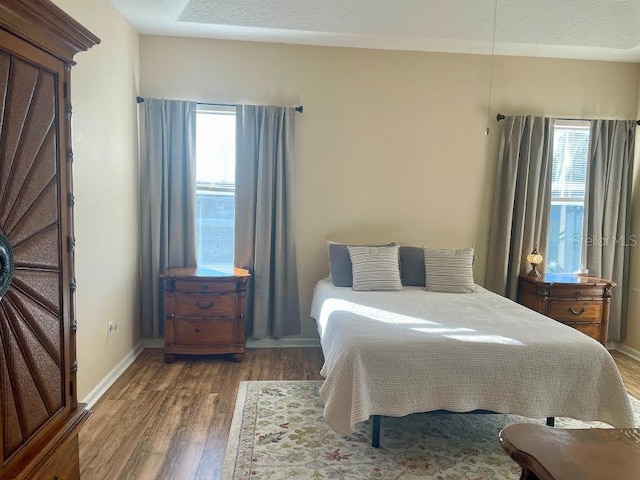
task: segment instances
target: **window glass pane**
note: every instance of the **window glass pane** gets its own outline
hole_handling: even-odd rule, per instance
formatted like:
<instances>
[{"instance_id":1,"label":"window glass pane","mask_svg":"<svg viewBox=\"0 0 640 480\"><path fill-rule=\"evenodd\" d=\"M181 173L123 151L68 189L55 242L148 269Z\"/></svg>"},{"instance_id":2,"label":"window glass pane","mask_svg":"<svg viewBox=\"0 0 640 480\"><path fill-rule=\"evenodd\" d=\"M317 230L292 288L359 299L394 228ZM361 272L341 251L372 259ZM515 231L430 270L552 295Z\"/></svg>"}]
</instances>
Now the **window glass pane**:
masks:
<instances>
[{"instance_id":1,"label":"window glass pane","mask_svg":"<svg viewBox=\"0 0 640 480\"><path fill-rule=\"evenodd\" d=\"M587 122L582 125L564 125L556 123L554 130L554 145L552 167L552 180L551 207L548 232L548 243L545 261L545 271L551 273L572 273L580 269L584 265L581 258L582 252L582 234L589 140L589 127Z\"/></svg>"},{"instance_id":2,"label":"window glass pane","mask_svg":"<svg viewBox=\"0 0 640 480\"><path fill-rule=\"evenodd\" d=\"M234 197L233 193L198 191L196 198L196 223L197 253L198 265L213 268L227 268L233 266L234 260Z\"/></svg>"},{"instance_id":3,"label":"window glass pane","mask_svg":"<svg viewBox=\"0 0 640 480\"><path fill-rule=\"evenodd\" d=\"M581 267L581 242L584 207L582 203L552 203L549 226L548 241L548 252L545 264L545 273L573 273Z\"/></svg>"},{"instance_id":4,"label":"window glass pane","mask_svg":"<svg viewBox=\"0 0 640 480\"><path fill-rule=\"evenodd\" d=\"M197 114L196 137L196 177L197 183L196 206L196 232L198 265L214 268L225 268L232 267L234 263L235 182L235 112L231 110L212 109L199 108Z\"/></svg>"}]
</instances>

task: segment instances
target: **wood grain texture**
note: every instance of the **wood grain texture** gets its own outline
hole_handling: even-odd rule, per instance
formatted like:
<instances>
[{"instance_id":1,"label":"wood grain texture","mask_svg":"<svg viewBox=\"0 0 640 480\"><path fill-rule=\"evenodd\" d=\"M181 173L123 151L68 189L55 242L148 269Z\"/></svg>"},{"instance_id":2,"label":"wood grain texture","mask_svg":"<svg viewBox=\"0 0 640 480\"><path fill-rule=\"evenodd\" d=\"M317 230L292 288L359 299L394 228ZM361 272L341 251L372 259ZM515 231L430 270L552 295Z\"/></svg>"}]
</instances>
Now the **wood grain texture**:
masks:
<instances>
[{"instance_id":1,"label":"wood grain texture","mask_svg":"<svg viewBox=\"0 0 640 480\"><path fill-rule=\"evenodd\" d=\"M0 16L3 20L4 25L18 36L28 39L42 49L70 64L75 65L73 58L78 51L85 51L99 43L100 39L87 30L65 13L53 3L47 0L3 0L0 4Z\"/></svg>"},{"instance_id":2,"label":"wood grain texture","mask_svg":"<svg viewBox=\"0 0 640 480\"><path fill-rule=\"evenodd\" d=\"M77 431L90 416L77 402L75 385L77 369L75 339L73 208L68 199L72 197L70 71L74 55L91 47L99 40L49 0L1 0L0 5L0 166L0 255L2 292L0 306L0 479L25 480L63 478L69 480L78 479Z\"/></svg>"},{"instance_id":3,"label":"wood grain texture","mask_svg":"<svg viewBox=\"0 0 640 480\"><path fill-rule=\"evenodd\" d=\"M628 393L640 400L640 361L634 359L618 351L611 351L612 355L617 365L626 387Z\"/></svg>"},{"instance_id":4,"label":"wood grain texture","mask_svg":"<svg viewBox=\"0 0 640 480\"><path fill-rule=\"evenodd\" d=\"M165 364L162 349L146 349L94 407L94 417L80 433L81 479L151 479L192 480L218 479L220 475L239 382L246 380L297 380L322 379L319 374L323 361L321 350L317 348L285 348L281 349L248 349L243 363L233 363L222 357L179 357L175 363Z\"/></svg>"},{"instance_id":5,"label":"wood grain texture","mask_svg":"<svg viewBox=\"0 0 640 480\"><path fill-rule=\"evenodd\" d=\"M621 429L603 428L581 429L558 429L536 424L513 424L500 431L500 442L503 448L523 469L523 478L531 478L527 471L540 480L555 480L570 479L593 480L609 479L624 480L637 480L640 476L640 442L638 429Z\"/></svg>"},{"instance_id":6,"label":"wood grain texture","mask_svg":"<svg viewBox=\"0 0 640 480\"><path fill-rule=\"evenodd\" d=\"M176 358L176 354L186 355L223 354L233 354L233 361L242 361L246 348L244 329L247 284L250 276L246 270L238 269L233 270L237 274L218 272L202 268L176 268L167 270L160 276L163 280L164 292L164 313L165 317L164 330L164 346L165 362L172 363Z\"/></svg>"},{"instance_id":7,"label":"wood grain texture","mask_svg":"<svg viewBox=\"0 0 640 480\"><path fill-rule=\"evenodd\" d=\"M81 479L120 479L211 480L220 478L228 434L234 409L238 383L245 380L310 380L322 378L319 374L323 361L321 350L317 348L284 348L280 349L248 349L244 363L232 363L222 358L210 357L184 357L172 364L164 364L162 349L146 349L94 407L94 416L80 433ZM640 398L640 362L618 352L613 353L630 394Z\"/></svg>"},{"instance_id":8,"label":"wood grain texture","mask_svg":"<svg viewBox=\"0 0 640 480\"><path fill-rule=\"evenodd\" d=\"M605 345L606 341L611 291L617 284L609 280L593 277L586 277L569 274L547 274L540 277L533 277L526 275L520 275L518 282L518 302L527 307L576 329Z\"/></svg>"}]
</instances>

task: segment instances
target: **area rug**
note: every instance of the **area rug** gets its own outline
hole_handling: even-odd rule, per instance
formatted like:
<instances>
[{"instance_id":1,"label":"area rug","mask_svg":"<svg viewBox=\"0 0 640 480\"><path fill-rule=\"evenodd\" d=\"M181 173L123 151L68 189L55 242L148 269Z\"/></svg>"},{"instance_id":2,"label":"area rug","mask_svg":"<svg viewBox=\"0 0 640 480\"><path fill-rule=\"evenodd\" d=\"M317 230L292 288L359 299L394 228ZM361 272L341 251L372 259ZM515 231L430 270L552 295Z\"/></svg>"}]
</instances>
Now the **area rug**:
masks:
<instances>
[{"instance_id":1,"label":"area rug","mask_svg":"<svg viewBox=\"0 0 640 480\"><path fill-rule=\"evenodd\" d=\"M416 479L459 480L519 479L520 469L503 451L498 442L498 435L501 429L513 423L532 422L543 422L513 415L475 414L421 414L397 418L387 417L382 418L381 448L371 448L371 425L369 421L358 425L355 433L345 437L334 432L323 420L323 402L319 395L320 381L241 381L226 452L222 480L339 479L375 479L412 480ZM610 427L605 423L576 421L572 419L558 418L555 426L566 428ZM636 419L640 419L640 401L630 397Z\"/></svg>"}]
</instances>

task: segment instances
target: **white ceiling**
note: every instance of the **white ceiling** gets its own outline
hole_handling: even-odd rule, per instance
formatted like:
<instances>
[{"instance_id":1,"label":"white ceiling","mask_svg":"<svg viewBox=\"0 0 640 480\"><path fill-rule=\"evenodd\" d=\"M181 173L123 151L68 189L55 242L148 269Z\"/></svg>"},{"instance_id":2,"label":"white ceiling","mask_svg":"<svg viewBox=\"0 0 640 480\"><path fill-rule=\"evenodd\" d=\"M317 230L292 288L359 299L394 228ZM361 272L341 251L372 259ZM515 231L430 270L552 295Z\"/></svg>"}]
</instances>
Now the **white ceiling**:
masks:
<instances>
[{"instance_id":1,"label":"white ceiling","mask_svg":"<svg viewBox=\"0 0 640 480\"><path fill-rule=\"evenodd\" d=\"M110 0L138 31L144 34L167 35L299 44L406 50L491 54L493 45L494 13L497 5L495 28L495 53L499 55L516 55L640 62L640 0Z\"/></svg>"}]
</instances>

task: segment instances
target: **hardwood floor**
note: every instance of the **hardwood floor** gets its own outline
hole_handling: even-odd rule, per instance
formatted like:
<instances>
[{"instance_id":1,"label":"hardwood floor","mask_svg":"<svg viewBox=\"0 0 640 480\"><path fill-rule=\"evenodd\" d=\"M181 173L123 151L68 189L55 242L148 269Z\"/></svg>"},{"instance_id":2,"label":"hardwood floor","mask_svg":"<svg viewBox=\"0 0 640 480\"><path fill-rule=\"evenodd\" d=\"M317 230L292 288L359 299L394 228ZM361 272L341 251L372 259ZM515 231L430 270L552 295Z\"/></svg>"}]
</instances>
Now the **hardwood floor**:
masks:
<instances>
[{"instance_id":1,"label":"hardwood floor","mask_svg":"<svg viewBox=\"0 0 640 480\"><path fill-rule=\"evenodd\" d=\"M321 379L319 372L323 362L321 350L317 348L284 348L280 349L249 349L243 363L232 363L222 357L181 357L173 364L164 364L162 349L146 349L93 408L94 414L80 434L81 479L88 480L132 479L147 480L216 479L220 477L228 433L234 409L238 383L244 380L290 380Z\"/></svg>"},{"instance_id":2,"label":"hardwood floor","mask_svg":"<svg viewBox=\"0 0 640 480\"><path fill-rule=\"evenodd\" d=\"M146 349L93 408L94 415L80 434L81 479L86 480L132 479L139 480L194 480L219 479L221 472L228 433L233 413L238 383L243 380L288 380L321 379L319 373L323 360L320 348L284 348L280 349L250 349L243 363L232 363L220 357L183 358L170 365L164 364L161 349ZM640 399L640 362L618 352L612 352L629 392Z\"/></svg>"},{"instance_id":3,"label":"hardwood floor","mask_svg":"<svg viewBox=\"0 0 640 480\"><path fill-rule=\"evenodd\" d=\"M633 396L638 399L640 399L640 361L634 359L618 351L611 351L612 355L617 365L626 387L627 391Z\"/></svg>"}]
</instances>

